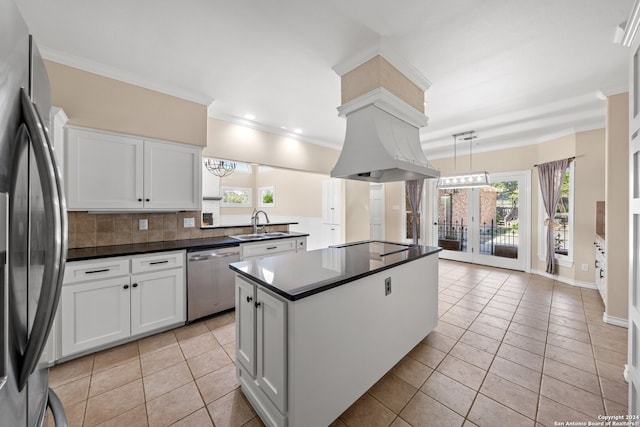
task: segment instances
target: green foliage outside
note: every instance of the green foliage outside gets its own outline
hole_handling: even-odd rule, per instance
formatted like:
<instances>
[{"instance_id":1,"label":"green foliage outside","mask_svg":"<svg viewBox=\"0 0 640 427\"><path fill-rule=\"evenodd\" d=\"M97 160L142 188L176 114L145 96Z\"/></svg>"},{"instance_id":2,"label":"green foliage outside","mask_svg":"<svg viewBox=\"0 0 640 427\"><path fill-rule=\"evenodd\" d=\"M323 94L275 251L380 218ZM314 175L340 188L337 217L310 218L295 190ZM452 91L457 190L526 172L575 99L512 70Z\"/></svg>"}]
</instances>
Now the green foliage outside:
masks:
<instances>
[{"instance_id":1,"label":"green foliage outside","mask_svg":"<svg viewBox=\"0 0 640 427\"><path fill-rule=\"evenodd\" d=\"M273 192L271 191L267 191L262 194L262 203L267 204L272 204L273 202Z\"/></svg>"},{"instance_id":2,"label":"green foliage outside","mask_svg":"<svg viewBox=\"0 0 640 427\"><path fill-rule=\"evenodd\" d=\"M249 202L247 193L240 191L225 191L223 197L223 202L231 204L246 204Z\"/></svg>"}]
</instances>

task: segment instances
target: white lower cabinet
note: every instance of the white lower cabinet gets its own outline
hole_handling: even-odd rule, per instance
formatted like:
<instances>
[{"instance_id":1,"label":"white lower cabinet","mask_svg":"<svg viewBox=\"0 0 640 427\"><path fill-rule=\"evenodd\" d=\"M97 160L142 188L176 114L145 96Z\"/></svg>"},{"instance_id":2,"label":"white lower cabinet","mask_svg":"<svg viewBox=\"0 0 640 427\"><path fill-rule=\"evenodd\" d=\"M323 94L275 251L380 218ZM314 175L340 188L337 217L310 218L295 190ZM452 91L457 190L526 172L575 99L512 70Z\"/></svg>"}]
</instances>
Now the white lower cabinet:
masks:
<instances>
[{"instance_id":1,"label":"white lower cabinet","mask_svg":"<svg viewBox=\"0 0 640 427\"><path fill-rule=\"evenodd\" d=\"M61 335L62 357L94 348L120 340L130 335L130 307L129 276L112 279L106 279L67 286L63 286L61 296Z\"/></svg>"},{"instance_id":2,"label":"white lower cabinet","mask_svg":"<svg viewBox=\"0 0 640 427\"><path fill-rule=\"evenodd\" d=\"M184 295L185 291L184 272L182 268L175 268L171 270L131 275L131 334L136 335L156 330L160 328L185 321L185 306Z\"/></svg>"},{"instance_id":3,"label":"white lower cabinet","mask_svg":"<svg viewBox=\"0 0 640 427\"><path fill-rule=\"evenodd\" d=\"M241 363L248 374L253 377L256 371L256 345L255 338L256 334L255 313L255 306L256 292L255 285L241 279L236 279L236 297L235 310L237 326L236 337L236 359Z\"/></svg>"},{"instance_id":4,"label":"white lower cabinet","mask_svg":"<svg viewBox=\"0 0 640 427\"><path fill-rule=\"evenodd\" d=\"M322 237L323 247L327 247L340 244L342 243L341 234L341 226L336 224L322 224Z\"/></svg>"},{"instance_id":5,"label":"white lower cabinet","mask_svg":"<svg viewBox=\"0 0 640 427\"><path fill-rule=\"evenodd\" d=\"M184 323L185 319L185 294L184 251L178 251L140 256L103 259L73 262L67 264L61 296L59 320L60 350L56 359L63 358L125 341L130 338L152 333L157 330ZM142 273L134 273L141 270L136 266L145 266Z\"/></svg>"},{"instance_id":6,"label":"white lower cabinet","mask_svg":"<svg viewBox=\"0 0 640 427\"><path fill-rule=\"evenodd\" d=\"M306 236L304 237L266 240L241 244L241 260L262 258L274 255L306 251Z\"/></svg>"},{"instance_id":7,"label":"white lower cabinet","mask_svg":"<svg viewBox=\"0 0 640 427\"><path fill-rule=\"evenodd\" d=\"M250 395L252 403L259 405L263 415L269 419L271 425L282 426L286 424L287 399L287 326L286 303L273 294L240 277L236 277L236 312L237 332L236 343L237 373L239 380Z\"/></svg>"}]
</instances>

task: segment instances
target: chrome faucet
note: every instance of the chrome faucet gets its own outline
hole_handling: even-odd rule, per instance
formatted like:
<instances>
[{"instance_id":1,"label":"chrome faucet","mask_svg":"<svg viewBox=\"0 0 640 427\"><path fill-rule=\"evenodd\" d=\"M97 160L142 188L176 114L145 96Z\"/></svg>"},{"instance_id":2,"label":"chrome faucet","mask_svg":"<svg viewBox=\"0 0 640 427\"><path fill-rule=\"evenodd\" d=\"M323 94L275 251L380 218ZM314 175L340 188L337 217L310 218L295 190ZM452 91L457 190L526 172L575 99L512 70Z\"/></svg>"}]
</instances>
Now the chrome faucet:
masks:
<instances>
[{"instance_id":1,"label":"chrome faucet","mask_svg":"<svg viewBox=\"0 0 640 427\"><path fill-rule=\"evenodd\" d=\"M266 212L262 210L258 210L254 209L254 210L251 217L253 228L253 234L257 234L258 230L257 231L259 224L259 215L260 213L264 214L267 223L271 222L270 221L268 216Z\"/></svg>"}]
</instances>

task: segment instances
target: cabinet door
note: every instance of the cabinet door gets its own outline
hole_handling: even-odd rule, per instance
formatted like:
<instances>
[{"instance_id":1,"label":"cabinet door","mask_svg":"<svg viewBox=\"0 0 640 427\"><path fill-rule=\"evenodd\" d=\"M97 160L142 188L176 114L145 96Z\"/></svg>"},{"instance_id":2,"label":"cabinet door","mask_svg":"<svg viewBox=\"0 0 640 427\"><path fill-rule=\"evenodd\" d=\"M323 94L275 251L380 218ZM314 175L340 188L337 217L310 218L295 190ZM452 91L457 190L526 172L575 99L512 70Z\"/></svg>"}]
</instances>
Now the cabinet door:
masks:
<instances>
[{"instance_id":1,"label":"cabinet door","mask_svg":"<svg viewBox=\"0 0 640 427\"><path fill-rule=\"evenodd\" d=\"M286 337L286 306L284 302L259 288L257 292L257 356L257 382L262 390L283 414L286 409L286 384L287 380L286 371L287 364Z\"/></svg>"},{"instance_id":2,"label":"cabinet door","mask_svg":"<svg viewBox=\"0 0 640 427\"><path fill-rule=\"evenodd\" d=\"M256 297L255 292L255 286L240 277L236 276L236 299L235 303L236 323L236 359L244 367L251 377L255 377L256 369L255 347L256 339L255 306Z\"/></svg>"},{"instance_id":3,"label":"cabinet door","mask_svg":"<svg viewBox=\"0 0 640 427\"><path fill-rule=\"evenodd\" d=\"M296 252L302 252L306 251L307 243L307 239L306 237L296 238Z\"/></svg>"},{"instance_id":4,"label":"cabinet door","mask_svg":"<svg viewBox=\"0 0 640 427\"><path fill-rule=\"evenodd\" d=\"M130 336L130 287L129 277L109 279L63 286L61 296L61 352L63 357L69 355L110 343Z\"/></svg>"},{"instance_id":5,"label":"cabinet door","mask_svg":"<svg viewBox=\"0 0 640 427\"><path fill-rule=\"evenodd\" d=\"M68 209L139 209L143 207L143 141L140 139L94 131L71 128L67 132L64 151L65 160L64 179L66 190Z\"/></svg>"},{"instance_id":6,"label":"cabinet door","mask_svg":"<svg viewBox=\"0 0 640 427\"><path fill-rule=\"evenodd\" d=\"M164 209L197 210L201 209L201 149L188 145L145 140L144 153L144 196L146 209Z\"/></svg>"},{"instance_id":7,"label":"cabinet door","mask_svg":"<svg viewBox=\"0 0 640 427\"><path fill-rule=\"evenodd\" d=\"M342 243L341 240L341 229L340 225L330 224L323 224L323 237L322 235L323 241L323 246L326 247Z\"/></svg>"},{"instance_id":8,"label":"cabinet door","mask_svg":"<svg viewBox=\"0 0 640 427\"><path fill-rule=\"evenodd\" d=\"M185 321L185 302L184 269L180 268L163 271L131 275L131 333L135 335L154 330L166 326L178 324Z\"/></svg>"},{"instance_id":9,"label":"cabinet door","mask_svg":"<svg viewBox=\"0 0 640 427\"><path fill-rule=\"evenodd\" d=\"M341 180L335 179L336 178L323 181L323 191L322 195L323 211L323 223L336 224L340 224L341 220Z\"/></svg>"}]
</instances>

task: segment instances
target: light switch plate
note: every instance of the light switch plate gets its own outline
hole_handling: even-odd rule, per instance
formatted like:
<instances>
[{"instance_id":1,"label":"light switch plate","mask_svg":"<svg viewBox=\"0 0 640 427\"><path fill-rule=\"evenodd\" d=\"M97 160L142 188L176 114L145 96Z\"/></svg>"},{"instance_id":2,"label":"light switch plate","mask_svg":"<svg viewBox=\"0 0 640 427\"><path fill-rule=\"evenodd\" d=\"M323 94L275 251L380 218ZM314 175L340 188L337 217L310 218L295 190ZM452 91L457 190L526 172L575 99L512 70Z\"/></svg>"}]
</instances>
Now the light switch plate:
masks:
<instances>
[{"instance_id":1,"label":"light switch plate","mask_svg":"<svg viewBox=\"0 0 640 427\"><path fill-rule=\"evenodd\" d=\"M183 227L186 228L194 228L195 226L195 218L184 218L183 223Z\"/></svg>"},{"instance_id":2,"label":"light switch plate","mask_svg":"<svg viewBox=\"0 0 640 427\"><path fill-rule=\"evenodd\" d=\"M146 219L140 219L139 222L139 230L147 230L148 228L148 220Z\"/></svg>"}]
</instances>

